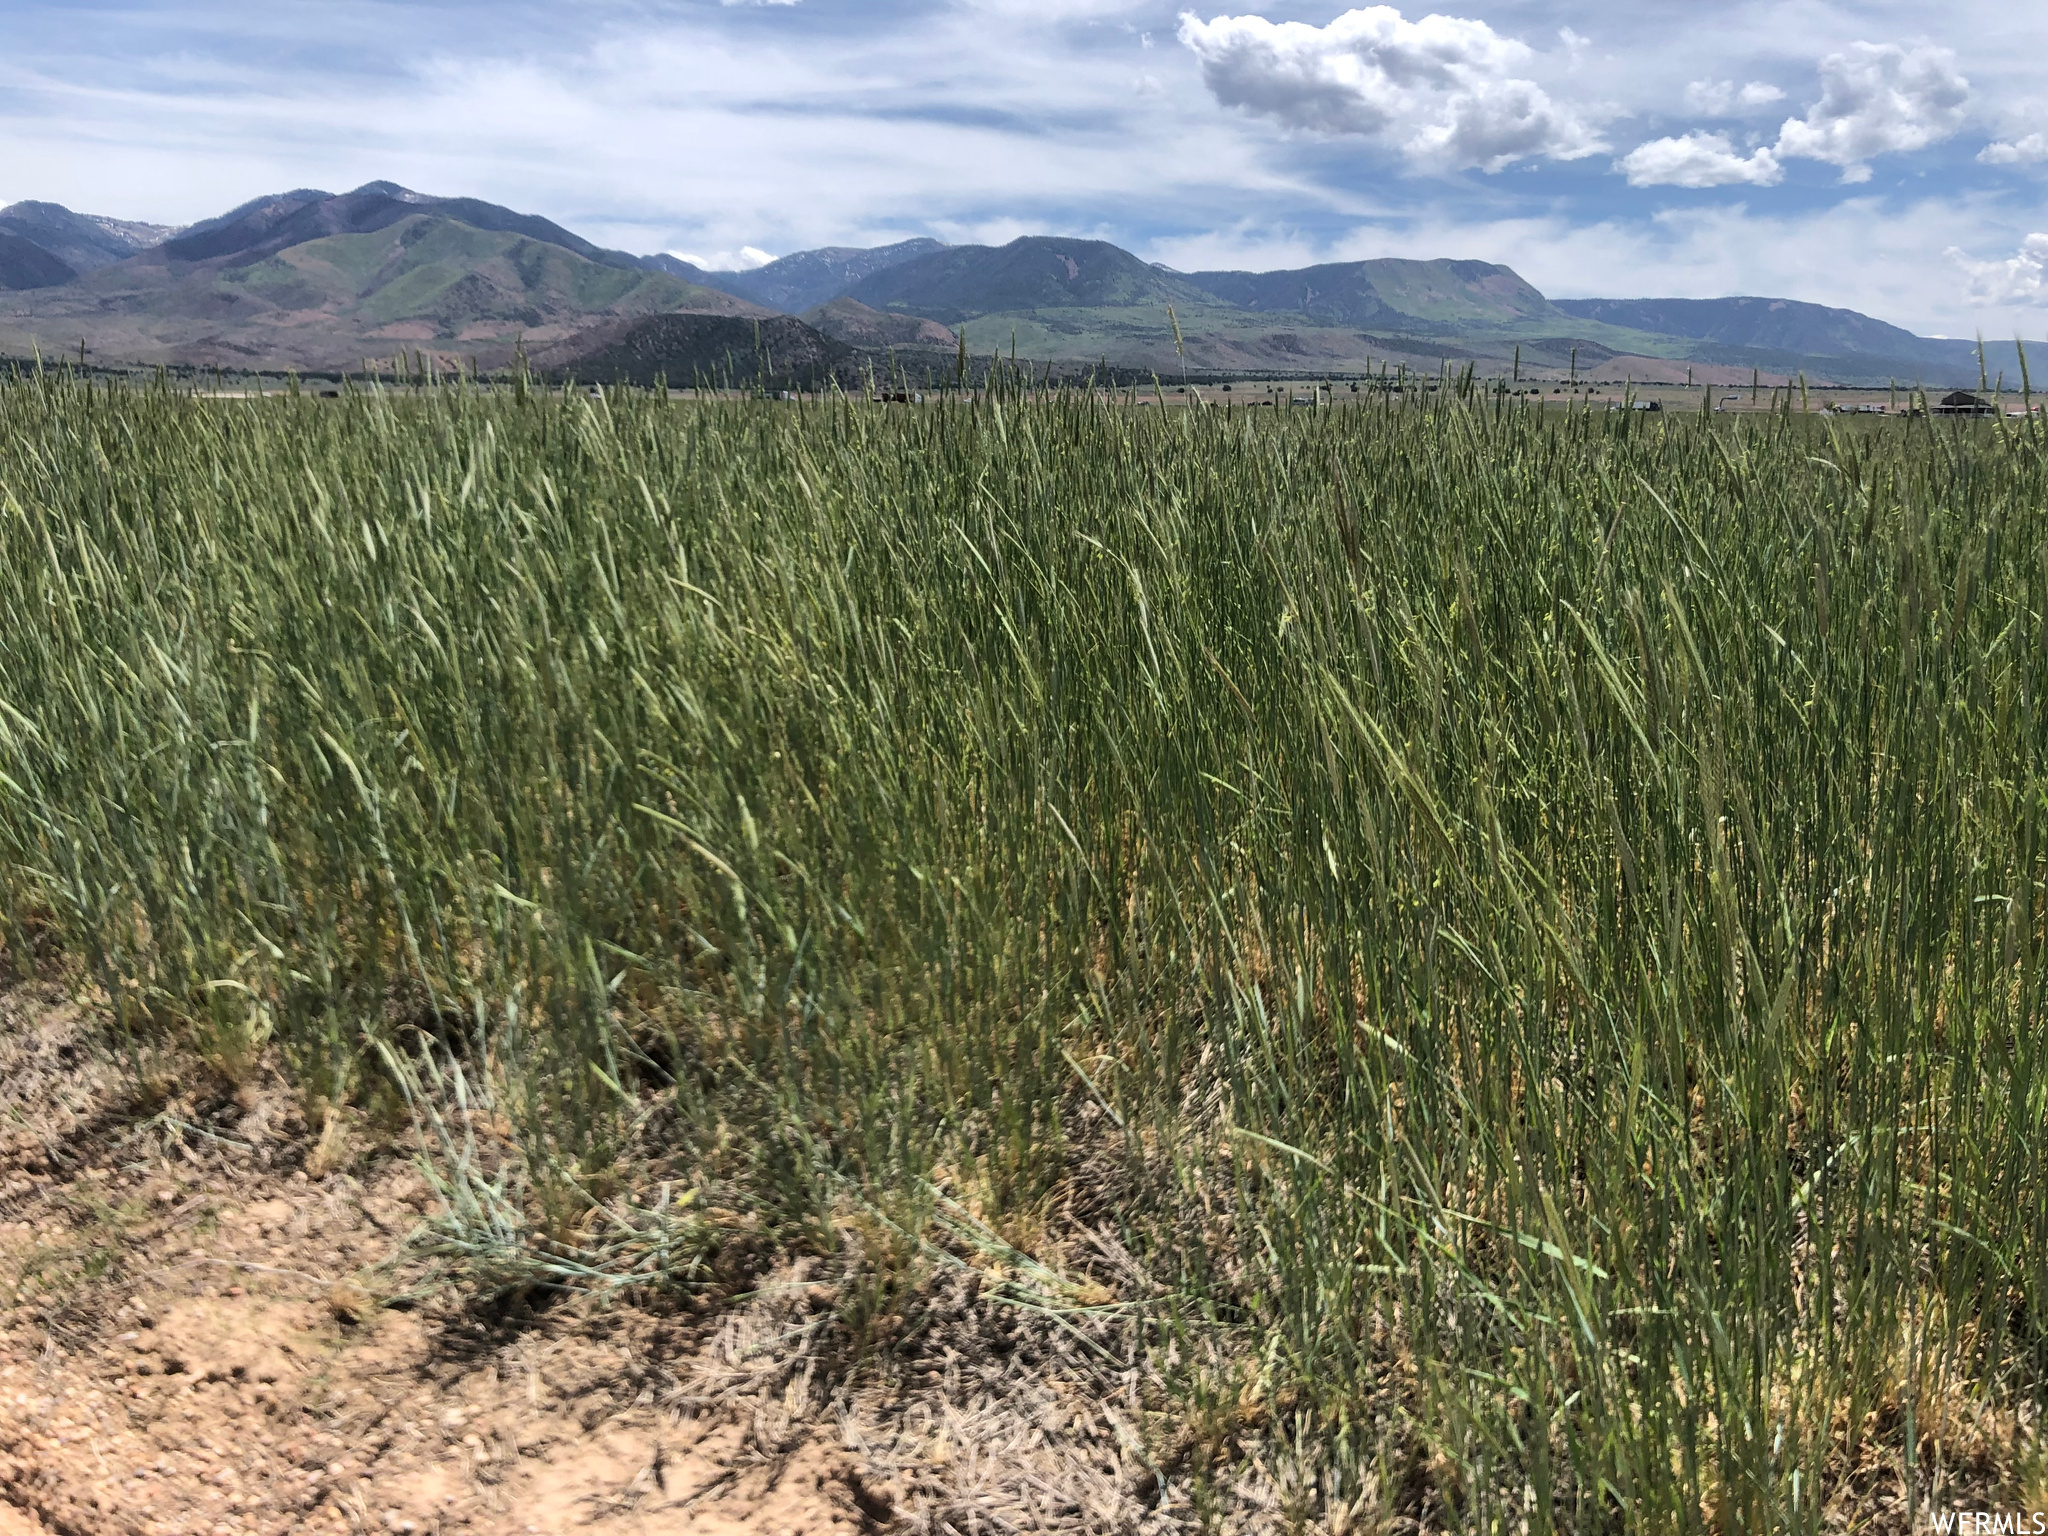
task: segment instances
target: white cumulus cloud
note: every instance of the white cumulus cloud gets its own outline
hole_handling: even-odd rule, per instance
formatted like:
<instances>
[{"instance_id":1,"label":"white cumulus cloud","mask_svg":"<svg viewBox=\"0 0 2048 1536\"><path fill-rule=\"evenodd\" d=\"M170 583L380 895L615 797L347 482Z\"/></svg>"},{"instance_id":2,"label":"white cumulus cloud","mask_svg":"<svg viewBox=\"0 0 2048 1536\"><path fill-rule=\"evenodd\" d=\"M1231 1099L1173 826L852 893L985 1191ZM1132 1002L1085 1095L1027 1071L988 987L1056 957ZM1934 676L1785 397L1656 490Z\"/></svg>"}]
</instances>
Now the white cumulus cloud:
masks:
<instances>
[{"instance_id":1,"label":"white cumulus cloud","mask_svg":"<svg viewBox=\"0 0 2048 1536\"><path fill-rule=\"evenodd\" d=\"M1361 136L1391 147L1422 167L1495 171L1523 158L1576 159L1605 149L1591 125L1573 108L1553 101L1536 82L1517 73L1534 57L1531 48L1477 20L1433 14L1410 22L1394 7L1381 5L1348 11L1324 26L1272 21L1259 16L1181 17L1178 39L1198 57L1207 85L1217 100L1305 132Z\"/></svg>"},{"instance_id":2,"label":"white cumulus cloud","mask_svg":"<svg viewBox=\"0 0 2048 1536\"><path fill-rule=\"evenodd\" d=\"M1782 180L1785 159L1813 159L1840 166L1845 184L1869 180L1869 160L1879 154L1918 149L1952 136L1962 125L1971 90L1948 49L1859 42L1820 61L1821 97L1802 118L1785 119L1775 144L1742 156L1724 133L1698 132L1646 142L1614 163L1633 185L1674 185L1693 189L1734 184L1770 186ZM1706 115L1727 115L1740 107L1766 104L1784 94L1768 84L1708 80L1692 82L1686 89L1687 105ZM2000 164L2008 147L2016 160L2029 140L2013 146L1993 145L1980 157Z\"/></svg>"},{"instance_id":3,"label":"white cumulus cloud","mask_svg":"<svg viewBox=\"0 0 2048 1536\"><path fill-rule=\"evenodd\" d=\"M1770 147L1761 147L1744 157L1725 133L1697 132L1647 142L1615 162L1616 169L1624 173L1632 186L1673 185L1691 189L1737 184L1772 186L1783 180L1783 169Z\"/></svg>"},{"instance_id":4,"label":"white cumulus cloud","mask_svg":"<svg viewBox=\"0 0 2048 1536\"><path fill-rule=\"evenodd\" d=\"M1859 42L1821 62L1822 98L1803 117L1785 121L1776 146L1777 157L1814 159L1842 167L1844 183L1869 179L1868 160L1879 154L1918 149L1950 137L1961 127L1970 87L1949 50L1932 46L1915 47Z\"/></svg>"},{"instance_id":5,"label":"white cumulus cloud","mask_svg":"<svg viewBox=\"0 0 2048 1536\"><path fill-rule=\"evenodd\" d=\"M2037 132L2016 140L1993 142L1976 156L1981 163L2003 165L2030 163L2048 159L2048 134Z\"/></svg>"},{"instance_id":6,"label":"white cumulus cloud","mask_svg":"<svg viewBox=\"0 0 2048 1536\"><path fill-rule=\"evenodd\" d=\"M1778 87L1765 82L1752 81L1740 85L1728 80L1703 80L1689 83L1684 92L1685 103L1693 110L1706 116L1730 116L1741 110L1766 106L1783 99L1785 93Z\"/></svg>"},{"instance_id":7,"label":"white cumulus cloud","mask_svg":"<svg viewBox=\"0 0 2048 1536\"><path fill-rule=\"evenodd\" d=\"M2048 305L2048 233L2029 233L2014 256L2003 260L1984 261L1972 259L1958 247L1950 247L1944 254L1959 267L1965 276L1967 297L1974 302L1991 305Z\"/></svg>"},{"instance_id":8,"label":"white cumulus cloud","mask_svg":"<svg viewBox=\"0 0 2048 1536\"><path fill-rule=\"evenodd\" d=\"M719 251L704 255L673 251L667 253L706 271L748 271L764 266L777 259L771 253L752 246L743 246L737 251Z\"/></svg>"}]
</instances>

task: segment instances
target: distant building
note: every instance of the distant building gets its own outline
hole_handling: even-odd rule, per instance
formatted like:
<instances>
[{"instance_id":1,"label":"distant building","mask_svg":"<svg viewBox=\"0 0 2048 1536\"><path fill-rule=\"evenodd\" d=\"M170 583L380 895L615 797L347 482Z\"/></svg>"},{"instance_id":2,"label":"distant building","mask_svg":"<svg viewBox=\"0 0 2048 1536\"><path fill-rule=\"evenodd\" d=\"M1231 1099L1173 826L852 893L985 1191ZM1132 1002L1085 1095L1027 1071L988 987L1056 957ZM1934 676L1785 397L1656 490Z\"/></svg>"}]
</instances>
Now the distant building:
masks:
<instances>
[{"instance_id":1,"label":"distant building","mask_svg":"<svg viewBox=\"0 0 2048 1536\"><path fill-rule=\"evenodd\" d=\"M1932 407L1933 414L1947 415L1987 416L1996 414L1996 408L1979 396L1966 391L1958 390L1945 395L1940 402Z\"/></svg>"}]
</instances>

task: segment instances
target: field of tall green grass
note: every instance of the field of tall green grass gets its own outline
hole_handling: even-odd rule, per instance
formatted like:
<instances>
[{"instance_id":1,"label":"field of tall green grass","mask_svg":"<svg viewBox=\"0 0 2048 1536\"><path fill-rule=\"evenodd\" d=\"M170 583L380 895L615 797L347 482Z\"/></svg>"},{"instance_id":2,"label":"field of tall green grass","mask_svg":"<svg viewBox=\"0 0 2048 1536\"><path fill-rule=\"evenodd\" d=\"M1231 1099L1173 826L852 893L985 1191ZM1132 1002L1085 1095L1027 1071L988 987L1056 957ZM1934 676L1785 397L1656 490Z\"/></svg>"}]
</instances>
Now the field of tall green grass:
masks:
<instances>
[{"instance_id":1,"label":"field of tall green grass","mask_svg":"<svg viewBox=\"0 0 2048 1536\"><path fill-rule=\"evenodd\" d=\"M1371 1530L1419 1509L1461 1531L1817 1531L1853 1517L1893 1530L1952 1481L2039 1499L2036 1423L2048 1377L2048 447L2036 426L1547 413L1459 392L1338 412L1132 411L1080 391L898 408L438 389L233 402L40 377L0 387L0 924L13 965L52 955L111 1019L143 1082L180 1051L234 1083L282 1071L313 1120L419 1117L447 1200L435 1240L477 1287L692 1287L735 1229L780 1251L856 1256L848 1326L885 1358L892 1284L975 1251L1056 1313L1134 1318L1175 1388L1158 1454L1215 1483L1253 1446L1293 1458L1298 1518ZM1062 1265L1081 1226L1112 1232L1146 1277L1105 1284ZM488 1157L478 1105L519 1157Z\"/></svg>"}]
</instances>

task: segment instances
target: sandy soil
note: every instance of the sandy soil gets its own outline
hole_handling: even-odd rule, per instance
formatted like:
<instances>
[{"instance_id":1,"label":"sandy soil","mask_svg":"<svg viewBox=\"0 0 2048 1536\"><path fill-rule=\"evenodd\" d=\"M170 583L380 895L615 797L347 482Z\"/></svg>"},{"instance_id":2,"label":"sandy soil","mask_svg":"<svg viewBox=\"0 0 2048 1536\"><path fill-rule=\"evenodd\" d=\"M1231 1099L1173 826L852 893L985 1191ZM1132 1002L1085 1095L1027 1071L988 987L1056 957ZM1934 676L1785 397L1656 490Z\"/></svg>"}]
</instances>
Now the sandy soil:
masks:
<instances>
[{"instance_id":1,"label":"sandy soil","mask_svg":"<svg viewBox=\"0 0 2048 1536\"><path fill-rule=\"evenodd\" d=\"M0 989L0 1536L274 1536L303 1531L461 1532L473 1536L694 1532L709 1536L847 1536L883 1530L1177 1532L1191 1521L1186 1492L1157 1473L1145 1449L1139 1370L1104 1367L1116 1340L1083 1341L989 1303L966 1271L938 1276L920 1303L918 1338L877 1367L848 1370L833 1355L835 1288L814 1260L734 1282L732 1297L565 1304L494 1318L450 1286L433 1287L406 1245L433 1204L429 1184L398 1150L331 1168L333 1148L316 1150L281 1087L233 1094L186 1070L168 1101L138 1103L135 1076L58 987Z\"/></svg>"}]
</instances>

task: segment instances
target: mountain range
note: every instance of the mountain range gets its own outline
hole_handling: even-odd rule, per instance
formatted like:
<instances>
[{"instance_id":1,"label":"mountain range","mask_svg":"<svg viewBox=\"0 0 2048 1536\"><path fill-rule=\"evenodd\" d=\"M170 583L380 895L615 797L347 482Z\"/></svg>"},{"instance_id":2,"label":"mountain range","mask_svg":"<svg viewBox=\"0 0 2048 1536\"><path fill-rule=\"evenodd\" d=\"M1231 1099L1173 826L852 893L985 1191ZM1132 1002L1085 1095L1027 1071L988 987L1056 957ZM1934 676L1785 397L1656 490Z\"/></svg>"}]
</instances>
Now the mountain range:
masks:
<instances>
[{"instance_id":1,"label":"mountain range","mask_svg":"<svg viewBox=\"0 0 2048 1536\"><path fill-rule=\"evenodd\" d=\"M308 189L262 197L189 228L143 233L114 221L42 214L45 226L133 242L119 257L80 270L56 284L38 280L30 254L11 247L4 282L17 290L0 315L0 352L69 351L79 343L101 363L163 362L248 368L332 370L426 345L492 367L506 362L522 339L542 347L603 321L680 312L767 317L772 311L649 265L637 256L603 249L547 220L472 199L428 197L385 181L339 195ZM39 240L15 206L0 211L0 231L36 246L54 261L66 255Z\"/></svg>"},{"instance_id":2,"label":"mountain range","mask_svg":"<svg viewBox=\"0 0 2048 1536\"><path fill-rule=\"evenodd\" d=\"M941 242L927 238L919 238L873 248L829 247L795 253L753 269L736 272L710 272L668 254L643 259L685 280L710 286L771 309L794 315L840 298L865 279L895 265L945 249Z\"/></svg>"},{"instance_id":3,"label":"mountain range","mask_svg":"<svg viewBox=\"0 0 2048 1536\"><path fill-rule=\"evenodd\" d=\"M0 267L0 287L31 288L66 282L83 273L110 265L157 245L180 232L172 227L76 214L58 204L24 200L0 210L0 230L16 247L32 245L45 265L31 269L40 281L20 281L9 268Z\"/></svg>"},{"instance_id":4,"label":"mountain range","mask_svg":"<svg viewBox=\"0 0 2048 1536\"><path fill-rule=\"evenodd\" d=\"M0 353L84 351L102 364L182 364L330 372L415 349L502 367L520 346L569 370L583 357L637 374L665 360L734 353L735 323L772 326L781 356L835 369L862 355L933 368L964 339L977 355L1005 349L1039 363L1107 363L1161 373L1353 373L1384 368L1433 372L1448 359L1540 379L1566 375L1723 383L1806 374L1819 383L1977 383L1980 357L1972 343L1921 336L1850 310L1774 298L1550 300L1507 266L1471 260L1369 260L1278 271L1174 271L1101 241L1029 235L1000 246L948 245L929 239L801 251L746 271L708 271L674 254L639 255L600 247L549 220L472 198L428 196L385 181L339 195L307 188L262 197L184 229L75 213L51 202L17 202L0 213ZM2017 360L2010 344L1986 349L1985 366L2016 380ZM676 315L725 317L721 326L651 324Z\"/></svg>"}]
</instances>

